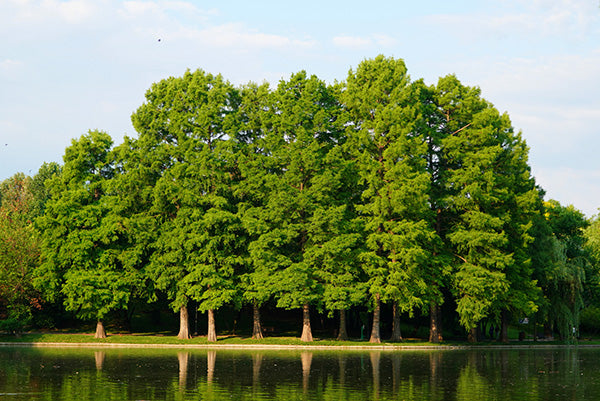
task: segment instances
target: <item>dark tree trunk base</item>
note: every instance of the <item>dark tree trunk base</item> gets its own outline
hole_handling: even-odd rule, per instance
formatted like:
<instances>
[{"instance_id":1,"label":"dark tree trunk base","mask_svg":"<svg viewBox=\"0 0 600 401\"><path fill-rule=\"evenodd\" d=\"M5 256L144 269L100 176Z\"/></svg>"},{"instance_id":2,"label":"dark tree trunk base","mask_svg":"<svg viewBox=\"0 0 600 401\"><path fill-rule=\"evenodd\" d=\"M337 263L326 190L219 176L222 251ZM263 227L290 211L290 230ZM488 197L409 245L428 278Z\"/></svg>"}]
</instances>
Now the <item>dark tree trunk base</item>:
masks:
<instances>
[{"instance_id":1,"label":"dark tree trunk base","mask_svg":"<svg viewBox=\"0 0 600 401\"><path fill-rule=\"evenodd\" d=\"M440 306L434 303L431 303L430 308L430 323L429 342L434 343L440 343L443 339L442 335L441 322L441 315Z\"/></svg>"},{"instance_id":2,"label":"dark tree trunk base","mask_svg":"<svg viewBox=\"0 0 600 401\"><path fill-rule=\"evenodd\" d=\"M260 310L259 306L255 303L253 306L253 330L252 339L261 340L263 339L263 334L260 316Z\"/></svg>"},{"instance_id":3,"label":"dark tree trunk base","mask_svg":"<svg viewBox=\"0 0 600 401\"><path fill-rule=\"evenodd\" d=\"M390 341L395 342L401 342L403 341L400 324L401 323L400 318L400 313L399 308L397 302L394 302L393 309L393 330L392 335L390 339Z\"/></svg>"},{"instance_id":4,"label":"dark tree trunk base","mask_svg":"<svg viewBox=\"0 0 600 401\"><path fill-rule=\"evenodd\" d=\"M339 332L337 338L338 341L343 341L348 340L346 320L346 311L344 310L339 310Z\"/></svg>"}]
</instances>

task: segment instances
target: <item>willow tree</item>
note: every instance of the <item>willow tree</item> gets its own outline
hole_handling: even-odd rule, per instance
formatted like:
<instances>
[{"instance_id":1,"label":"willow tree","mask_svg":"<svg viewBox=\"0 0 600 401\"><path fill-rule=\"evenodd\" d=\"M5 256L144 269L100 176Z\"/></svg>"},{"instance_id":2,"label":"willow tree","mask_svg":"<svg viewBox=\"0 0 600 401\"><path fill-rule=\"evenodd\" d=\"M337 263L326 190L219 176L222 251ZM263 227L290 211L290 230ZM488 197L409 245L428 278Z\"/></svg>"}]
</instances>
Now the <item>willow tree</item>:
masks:
<instances>
[{"instance_id":1,"label":"willow tree","mask_svg":"<svg viewBox=\"0 0 600 401\"><path fill-rule=\"evenodd\" d=\"M562 340L572 341L579 327L579 321L580 313L584 306L584 290L586 282L586 272L590 264L589 255L585 247L586 241L584 230L589 227L589 223L581 212L572 206L563 206L555 200L544 203L546 220L552 230L550 258L550 262L541 281L545 296L549 304L547 319L549 329L555 328Z\"/></svg>"},{"instance_id":2,"label":"willow tree","mask_svg":"<svg viewBox=\"0 0 600 401\"><path fill-rule=\"evenodd\" d=\"M238 92L220 76L215 76L198 70L194 72L187 71L181 78L169 78L154 84L146 94L146 102L131 117L139 136L137 147L142 154L142 165L158 174L153 187L151 213L155 218L158 235L152 246L153 252L150 260L149 273L157 288L167 293L173 309L180 312L180 325L179 338L189 338L188 303L190 299L196 300L201 311L208 312L208 341L217 341L213 313L222 306L236 300L235 271L239 264L238 249L241 230L232 199L231 183L235 176L229 140L237 131L234 118L239 100Z\"/></svg>"},{"instance_id":3,"label":"willow tree","mask_svg":"<svg viewBox=\"0 0 600 401\"><path fill-rule=\"evenodd\" d=\"M419 93L422 84L411 84L403 61L379 56L375 59L363 61L355 71L350 71L343 97L350 116L349 131L353 141L363 189L361 202L357 209L363 222L366 237L365 250L362 255L363 267L368 276L368 287L373 307L373 322L370 342L379 342L380 303L390 301L394 304L394 340L400 340L399 312L412 312L415 308L424 306L424 297L427 290L423 272L430 258L429 244L436 238L430 222L429 196L431 177L427 170L426 158L428 147L424 131L425 119Z\"/></svg>"},{"instance_id":4,"label":"willow tree","mask_svg":"<svg viewBox=\"0 0 600 401\"><path fill-rule=\"evenodd\" d=\"M469 339L475 342L477 325L482 319L490 317L498 321L505 321L507 312L528 315L536 310L535 304L539 291L533 280L527 249L532 240L529 233L536 210L536 202L539 197L527 163L527 148L519 133L515 133L506 114L501 114L488 102L481 98L479 89L462 85L455 76L451 75L440 79L436 88L438 105L444 117L442 128L446 134L442 143L447 172L445 203L448 209L446 224L446 237L455 257L454 285L460 322L469 332Z\"/></svg>"},{"instance_id":5,"label":"willow tree","mask_svg":"<svg viewBox=\"0 0 600 401\"><path fill-rule=\"evenodd\" d=\"M42 232L42 263L35 271L34 285L45 293L50 301L62 299L67 310L72 311L81 319L97 319L96 338L106 337L103 320L111 311L125 308L135 287L139 285L140 278L137 270L127 268L121 259L123 250L128 244L120 217L114 213L118 199L111 191L110 183L114 173L111 151L112 140L107 133L93 131L74 141L66 150L63 158L64 164L61 174L53 177L49 182L50 198L46 204L45 214L36 221Z\"/></svg>"}]
</instances>

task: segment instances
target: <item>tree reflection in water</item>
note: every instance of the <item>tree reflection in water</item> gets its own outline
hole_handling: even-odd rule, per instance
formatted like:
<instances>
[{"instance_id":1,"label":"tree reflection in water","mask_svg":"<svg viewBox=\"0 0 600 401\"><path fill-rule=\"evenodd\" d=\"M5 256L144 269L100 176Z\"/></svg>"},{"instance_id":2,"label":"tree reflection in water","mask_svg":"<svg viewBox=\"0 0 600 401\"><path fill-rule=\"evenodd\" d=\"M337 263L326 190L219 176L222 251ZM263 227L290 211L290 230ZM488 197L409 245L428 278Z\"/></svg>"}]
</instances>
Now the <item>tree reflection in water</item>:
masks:
<instances>
[{"instance_id":1,"label":"tree reflection in water","mask_svg":"<svg viewBox=\"0 0 600 401\"><path fill-rule=\"evenodd\" d=\"M385 400L400 399L410 400L547 399L596 399L600 394L600 384L596 372L596 361L600 355L600 349L523 350L431 351L257 351L245 352L221 349L200 350L114 349L0 348L0 394L12 394L10 400L49 399L53 400L170 399L192 400L230 398L238 400L303 399Z\"/></svg>"}]
</instances>

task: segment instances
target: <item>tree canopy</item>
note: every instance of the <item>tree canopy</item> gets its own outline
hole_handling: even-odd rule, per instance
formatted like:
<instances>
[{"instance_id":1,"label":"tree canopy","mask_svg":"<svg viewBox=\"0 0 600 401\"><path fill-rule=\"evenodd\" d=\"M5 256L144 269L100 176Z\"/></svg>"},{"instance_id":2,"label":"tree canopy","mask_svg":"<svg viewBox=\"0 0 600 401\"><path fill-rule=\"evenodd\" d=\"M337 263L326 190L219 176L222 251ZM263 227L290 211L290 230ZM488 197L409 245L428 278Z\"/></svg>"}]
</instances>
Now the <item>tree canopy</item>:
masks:
<instances>
[{"instance_id":1,"label":"tree canopy","mask_svg":"<svg viewBox=\"0 0 600 401\"><path fill-rule=\"evenodd\" d=\"M60 305L81 319L96 319L102 336L102 321L113 312L129 308L132 300L153 301L166 298L173 312L180 313L180 338L189 338L189 306L208 314L208 340L216 341L215 314L225 307L253 306L255 338L262 338L259 309L270 302L280 308L303 310L302 340L312 340L311 311L340 316L339 338L346 338L346 312L360 307L373 313L370 340L379 343L382 305L393 311L392 340L401 341L400 316L430 316L430 341L440 341L445 311L475 340L484 324L500 325L503 341L508 323L528 316L544 322L566 338L578 324L581 308L598 301L597 219L591 225L577 209L543 201L543 190L537 186L528 163L528 147L506 113L500 113L477 88L463 85L455 75L442 76L434 86L410 77L403 60L381 56L365 60L342 81L329 84L301 70L275 85L250 83L237 88L221 76L197 70L156 82L146 93L145 101L131 116L138 135L115 147L109 134L94 130L76 140L65 150L64 165L44 165L33 179L20 173L0 185L0 318L6 319L16 307L28 311L39 300ZM33 276L33 287L24 284Z\"/></svg>"}]
</instances>

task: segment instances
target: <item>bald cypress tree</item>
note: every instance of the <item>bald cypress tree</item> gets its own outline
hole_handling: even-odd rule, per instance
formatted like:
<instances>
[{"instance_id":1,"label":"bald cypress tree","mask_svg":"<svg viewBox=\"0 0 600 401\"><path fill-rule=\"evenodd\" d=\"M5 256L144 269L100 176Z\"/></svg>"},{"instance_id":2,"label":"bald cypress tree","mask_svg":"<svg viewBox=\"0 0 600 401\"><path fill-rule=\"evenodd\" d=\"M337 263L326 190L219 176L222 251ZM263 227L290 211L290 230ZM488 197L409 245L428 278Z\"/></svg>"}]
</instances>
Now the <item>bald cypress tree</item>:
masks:
<instances>
[{"instance_id":1,"label":"bald cypress tree","mask_svg":"<svg viewBox=\"0 0 600 401\"><path fill-rule=\"evenodd\" d=\"M379 342L380 302L392 302L396 310L411 313L415 308L424 306L424 297L427 291L423 271L431 257L429 245L436 235L430 224L430 209L428 205L431 177L427 169L426 158L428 147L423 131L425 119L419 93L421 85L411 83L403 61L379 56L375 59L363 61L356 70L349 73L346 90L343 99L350 115L349 130L355 142L355 156L359 162L360 182L363 188L361 203L357 208L364 226L365 246L361 256L363 268L368 277L368 288L373 310L373 322L370 342ZM395 341L400 339L397 329Z\"/></svg>"},{"instance_id":2,"label":"bald cypress tree","mask_svg":"<svg viewBox=\"0 0 600 401\"><path fill-rule=\"evenodd\" d=\"M198 71L185 73L182 78L170 78L153 85L146 95L146 103L135 112L132 119L139 134L139 151L143 153L143 164L157 176L152 192L152 205L149 211L155 218L158 235L152 245L153 252L150 258L149 273L158 288L166 292L171 300L173 309L180 311L180 338L188 338L187 306L190 299L196 300L201 310L209 313L208 340L216 342L216 330L214 324L214 312L222 306L236 301L237 293L235 282L236 272L240 264L238 248L242 230L236 214L231 182L236 177L229 139L238 132L234 118L239 101L238 92L220 76Z\"/></svg>"},{"instance_id":3,"label":"bald cypress tree","mask_svg":"<svg viewBox=\"0 0 600 401\"><path fill-rule=\"evenodd\" d=\"M125 308L136 286L140 284L141 277L136 269L130 268L123 260L123 250L129 246L122 221L116 212L118 200L111 185L115 170L111 152L112 140L107 133L93 131L72 142L65 152L62 172L49 180L50 198L46 204L45 214L37 220L43 235L42 264L36 269L34 283L51 300L62 300L67 310L72 311L81 319L97 319L96 338L106 337L103 321L109 312Z\"/></svg>"},{"instance_id":4,"label":"bald cypress tree","mask_svg":"<svg viewBox=\"0 0 600 401\"><path fill-rule=\"evenodd\" d=\"M455 258L454 289L461 323L469 332L469 339L475 342L477 325L484 318L489 317L498 321L503 320L503 313L527 314L535 311L535 304L539 291L533 280L527 249L532 240L529 233L536 210L538 194L527 163L527 148L519 134L515 133L506 114L501 114L488 102L481 98L479 89L462 85L455 76L450 75L439 80L437 87L438 104L445 120L442 127L446 134L442 143L447 172L445 183L446 192L444 201L448 209L446 238Z\"/></svg>"}]
</instances>

